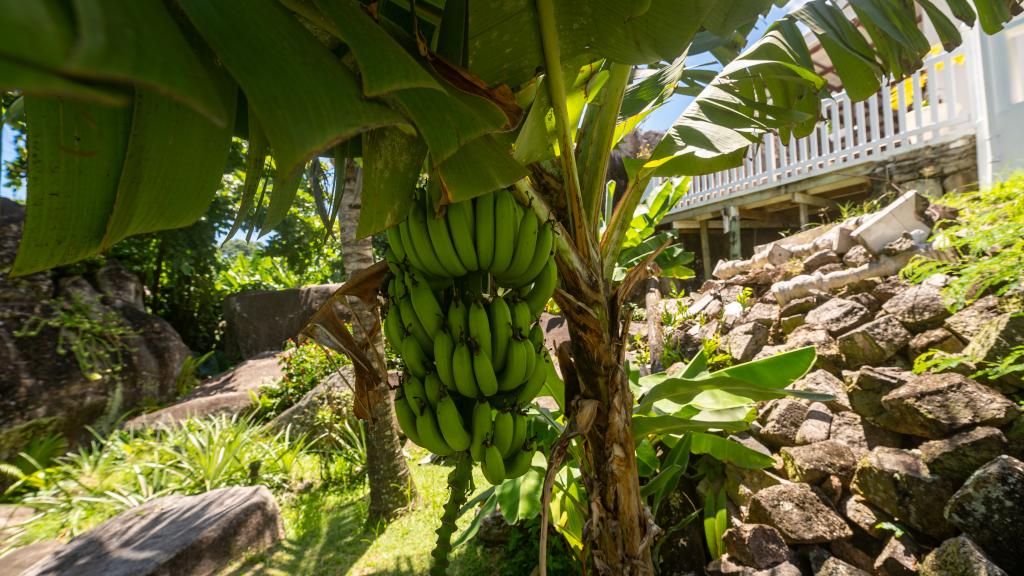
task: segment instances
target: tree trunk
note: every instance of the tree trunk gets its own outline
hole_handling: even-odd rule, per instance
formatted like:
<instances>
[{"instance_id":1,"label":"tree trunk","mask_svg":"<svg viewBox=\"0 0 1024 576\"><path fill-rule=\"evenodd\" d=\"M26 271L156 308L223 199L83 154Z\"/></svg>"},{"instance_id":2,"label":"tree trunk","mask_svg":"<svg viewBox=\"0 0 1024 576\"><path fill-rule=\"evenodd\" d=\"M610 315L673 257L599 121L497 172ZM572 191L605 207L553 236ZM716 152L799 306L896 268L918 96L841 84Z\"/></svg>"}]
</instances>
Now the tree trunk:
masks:
<instances>
[{"instance_id":1,"label":"tree trunk","mask_svg":"<svg viewBox=\"0 0 1024 576\"><path fill-rule=\"evenodd\" d=\"M646 284L647 288L645 296L645 310L647 333L647 342L649 354L649 368L651 373L659 372L664 369L661 359L664 353L664 337L661 324L660 303L662 297L659 278L652 277L647 280Z\"/></svg>"},{"instance_id":2,"label":"tree trunk","mask_svg":"<svg viewBox=\"0 0 1024 576\"><path fill-rule=\"evenodd\" d=\"M594 299L571 301L555 295L567 319L573 354L573 364L579 387L578 400L596 400L598 408L593 423L584 433L588 462L582 466L590 507L590 517L584 537L590 547L596 573L603 576L649 576L654 574L650 545L657 529L640 495L638 474L631 422L633 398L624 361L626 330L620 319L621 304L609 294L607 286L573 289L574 279L563 276L563 289L577 297L590 293Z\"/></svg>"},{"instance_id":3,"label":"tree trunk","mask_svg":"<svg viewBox=\"0 0 1024 576\"><path fill-rule=\"evenodd\" d=\"M395 425L393 397L388 385L387 367L384 363L384 347L377 309L369 307L356 298L350 298L349 303L353 317L353 335L359 341L367 342L369 356L376 364L377 378L369 378L360 370L356 370L356 389L366 391L367 432L367 470L370 493L369 515L373 518L388 519L407 507L415 498L416 493ZM347 166L334 168L345 171L344 192L341 199L345 204L339 212L339 224L345 272L350 275L374 263L371 237L356 240L356 230L361 208L362 174L358 167L349 161ZM371 331L372 338L366 339L367 331Z\"/></svg>"}]
</instances>

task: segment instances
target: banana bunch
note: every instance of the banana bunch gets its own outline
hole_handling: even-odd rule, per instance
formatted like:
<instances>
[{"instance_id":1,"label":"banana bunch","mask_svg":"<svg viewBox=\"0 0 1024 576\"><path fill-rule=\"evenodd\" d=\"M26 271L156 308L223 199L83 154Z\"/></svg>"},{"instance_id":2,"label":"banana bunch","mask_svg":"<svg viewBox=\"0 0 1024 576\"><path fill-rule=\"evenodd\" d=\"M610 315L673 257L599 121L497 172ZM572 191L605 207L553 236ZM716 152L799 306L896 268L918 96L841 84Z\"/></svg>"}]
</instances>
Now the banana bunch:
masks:
<instances>
[{"instance_id":1,"label":"banana bunch","mask_svg":"<svg viewBox=\"0 0 1024 576\"><path fill-rule=\"evenodd\" d=\"M404 222L388 230L389 248L387 258L392 275L387 287L389 306L382 325L389 347L402 358L405 372L395 400L396 417L405 435L415 443L441 456L466 451L479 463L486 479L495 485L527 472L536 449L525 409L539 393L553 368L538 318L559 282L552 252L554 241L552 226L518 204L510 193L505 190L448 206L444 215L436 218L427 194L420 197Z\"/></svg>"}]
</instances>

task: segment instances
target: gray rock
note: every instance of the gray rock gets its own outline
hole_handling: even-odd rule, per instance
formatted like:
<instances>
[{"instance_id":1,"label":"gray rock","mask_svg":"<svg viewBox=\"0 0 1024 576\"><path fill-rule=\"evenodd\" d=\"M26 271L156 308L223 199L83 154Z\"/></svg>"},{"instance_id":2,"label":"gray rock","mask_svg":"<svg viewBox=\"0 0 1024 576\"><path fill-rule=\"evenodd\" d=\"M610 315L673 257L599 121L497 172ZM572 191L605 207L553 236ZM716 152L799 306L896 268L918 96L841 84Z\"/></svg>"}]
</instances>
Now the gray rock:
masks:
<instances>
[{"instance_id":1,"label":"gray rock","mask_svg":"<svg viewBox=\"0 0 1024 576\"><path fill-rule=\"evenodd\" d=\"M856 245L849 250L843 257L843 262L847 267L854 268L870 263L873 259L872 255L863 245Z\"/></svg>"},{"instance_id":2,"label":"gray rock","mask_svg":"<svg viewBox=\"0 0 1024 576\"><path fill-rule=\"evenodd\" d=\"M807 313L806 320L808 324L819 326L827 330L830 335L837 336L865 323L871 319L871 313L867 308L855 302L840 298L834 298Z\"/></svg>"},{"instance_id":3,"label":"gray rock","mask_svg":"<svg viewBox=\"0 0 1024 576\"><path fill-rule=\"evenodd\" d=\"M17 548L3 555L0 564L0 576L19 576L27 569L41 560L48 557L65 544L57 540L43 540Z\"/></svg>"},{"instance_id":4,"label":"gray rock","mask_svg":"<svg viewBox=\"0 0 1024 576\"><path fill-rule=\"evenodd\" d=\"M855 496L850 496L841 502L839 508L841 513L851 522L867 534L876 539L885 539L890 533L877 527L879 523L891 521L891 518L859 497Z\"/></svg>"},{"instance_id":5,"label":"gray rock","mask_svg":"<svg viewBox=\"0 0 1024 576\"><path fill-rule=\"evenodd\" d=\"M755 433L756 437L766 444L774 448L796 445L796 436L807 414L808 408L805 404L791 398L782 398L773 402L767 411L761 415L758 420L762 423L762 428Z\"/></svg>"},{"instance_id":6,"label":"gray rock","mask_svg":"<svg viewBox=\"0 0 1024 576\"><path fill-rule=\"evenodd\" d=\"M911 335L894 316L884 316L879 318L842 335L838 339L838 346L846 361L847 366L851 368L858 368L865 365L880 365L903 349L911 341Z\"/></svg>"},{"instance_id":7,"label":"gray rock","mask_svg":"<svg viewBox=\"0 0 1024 576\"><path fill-rule=\"evenodd\" d=\"M891 536L882 551L874 561L874 571L880 576L915 576L918 572L918 557L920 552L911 539L905 536L901 538Z\"/></svg>"},{"instance_id":8,"label":"gray rock","mask_svg":"<svg viewBox=\"0 0 1024 576\"><path fill-rule=\"evenodd\" d=\"M795 330L788 336L784 345L776 351L789 351L809 346L814 348L817 353L817 359L814 367L826 370L832 373L837 374L843 365L843 357L834 338L823 328L809 325L805 325Z\"/></svg>"},{"instance_id":9,"label":"gray rock","mask_svg":"<svg viewBox=\"0 0 1024 576\"><path fill-rule=\"evenodd\" d=\"M847 391L852 409L871 422L884 427L892 420L881 403L881 399L890 392L910 382L915 377L911 372L897 368L887 367L862 367L858 372L849 374L847 380Z\"/></svg>"},{"instance_id":10,"label":"gray rock","mask_svg":"<svg viewBox=\"0 0 1024 576\"><path fill-rule=\"evenodd\" d=\"M955 354L964 350L964 343L952 333L944 328L936 328L918 334L912 338L908 346L908 355L912 361L922 354L931 350L937 350L943 352Z\"/></svg>"},{"instance_id":11,"label":"gray rock","mask_svg":"<svg viewBox=\"0 0 1024 576\"><path fill-rule=\"evenodd\" d=\"M897 433L886 430L866 421L858 414L854 412L843 412L833 415L830 432L830 439L842 442L852 450L858 459L877 446L899 447L902 443L902 437Z\"/></svg>"},{"instance_id":12,"label":"gray rock","mask_svg":"<svg viewBox=\"0 0 1024 576\"><path fill-rule=\"evenodd\" d=\"M946 507L946 517L976 543L982 547L990 558L1003 569L1012 574L1024 573L1024 556L1020 555L1024 547L1024 530L1021 526L1021 520L1024 516L1024 462L1002 454L976 471L952 497Z\"/></svg>"},{"instance_id":13,"label":"gray rock","mask_svg":"<svg viewBox=\"0 0 1024 576\"><path fill-rule=\"evenodd\" d=\"M780 452L787 475L791 480L814 484L831 475L838 477L845 484L850 480L856 467L857 462L853 451L843 443L835 440L827 440L809 445L782 448Z\"/></svg>"},{"instance_id":14,"label":"gray rock","mask_svg":"<svg viewBox=\"0 0 1024 576\"><path fill-rule=\"evenodd\" d=\"M987 296L980 299L949 317L944 321L944 327L964 342L969 342L979 335L987 324L1000 315L1000 300L995 296Z\"/></svg>"},{"instance_id":15,"label":"gray rock","mask_svg":"<svg viewBox=\"0 0 1024 576\"><path fill-rule=\"evenodd\" d=\"M786 542L791 544L806 543L821 543L851 537L852 532L844 520L837 514L823 497L806 484L797 483L793 484L781 484L765 488L753 495L745 522L767 524L779 530Z\"/></svg>"},{"instance_id":16,"label":"gray rock","mask_svg":"<svg viewBox=\"0 0 1024 576\"><path fill-rule=\"evenodd\" d=\"M705 312L712 303L716 301L721 305L721 301L718 298L716 293L705 293L692 304L686 311L686 315L690 317L695 317Z\"/></svg>"},{"instance_id":17,"label":"gray rock","mask_svg":"<svg viewBox=\"0 0 1024 576\"><path fill-rule=\"evenodd\" d=\"M947 439L929 441L920 445L919 450L931 473L943 477L955 485L960 485L976 470L997 456L1007 451L1007 440L1001 431L992 427L982 426L958 434Z\"/></svg>"},{"instance_id":18,"label":"gray rock","mask_svg":"<svg viewBox=\"0 0 1024 576\"><path fill-rule=\"evenodd\" d=\"M794 315L785 317L780 320L780 327L783 333L784 334L788 335L801 326L805 325L806 321L805 316L801 314Z\"/></svg>"},{"instance_id":19,"label":"gray rock","mask_svg":"<svg viewBox=\"0 0 1024 576\"><path fill-rule=\"evenodd\" d=\"M870 574L860 569L853 565L833 556L828 558L814 573L815 576L870 576Z\"/></svg>"},{"instance_id":20,"label":"gray rock","mask_svg":"<svg viewBox=\"0 0 1024 576\"><path fill-rule=\"evenodd\" d=\"M818 369L812 371L788 387L791 389L831 395L835 399L824 402L826 406L835 413L851 409L850 401L843 382L833 375L825 370Z\"/></svg>"},{"instance_id":21,"label":"gray rock","mask_svg":"<svg viewBox=\"0 0 1024 576\"><path fill-rule=\"evenodd\" d=\"M145 307L143 294L144 290L141 282L136 275L125 268L115 260L108 260L106 264L97 271L95 275L96 284L99 291L109 297L123 302L141 312L145 312Z\"/></svg>"},{"instance_id":22,"label":"gray rock","mask_svg":"<svg viewBox=\"0 0 1024 576\"><path fill-rule=\"evenodd\" d=\"M786 482L786 480L767 470L757 469L741 468L731 464L726 464L725 469L726 480L725 487L728 498L735 504L743 508L749 506L750 500L757 492L765 488Z\"/></svg>"},{"instance_id":23,"label":"gray rock","mask_svg":"<svg viewBox=\"0 0 1024 576\"><path fill-rule=\"evenodd\" d=\"M766 302L757 302L748 309L743 317L744 322L755 322L768 327L772 326L779 318L779 308L777 304Z\"/></svg>"},{"instance_id":24,"label":"gray rock","mask_svg":"<svg viewBox=\"0 0 1024 576\"><path fill-rule=\"evenodd\" d=\"M804 259L802 263L803 273L810 274L826 265L842 262L839 256L832 250L822 250L812 254Z\"/></svg>"},{"instance_id":25,"label":"gray rock","mask_svg":"<svg viewBox=\"0 0 1024 576\"><path fill-rule=\"evenodd\" d=\"M970 426L985 425L1000 426L1010 422L1020 413L1020 409L1012 402L997 392L959 374L944 373L940 374L925 374L917 377L909 383L886 394L881 400L881 404L888 414L884 426L890 430L927 438L939 438Z\"/></svg>"},{"instance_id":26,"label":"gray rock","mask_svg":"<svg viewBox=\"0 0 1024 576\"><path fill-rule=\"evenodd\" d=\"M796 434L796 441L797 445L806 445L824 441L828 439L833 415L826 405L819 402L814 402L809 407L805 421L801 425Z\"/></svg>"},{"instance_id":27,"label":"gray rock","mask_svg":"<svg viewBox=\"0 0 1024 576\"><path fill-rule=\"evenodd\" d=\"M803 315L824 303L832 297L823 292L817 292L806 296L792 300L788 302L779 309L779 317L784 317L796 315Z\"/></svg>"},{"instance_id":28,"label":"gray rock","mask_svg":"<svg viewBox=\"0 0 1024 576\"><path fill-rule=\"evenodd\" d=\"M313 315L341 285L326 284L272 291L245 291L227 296L223 304L225 352L232 358L247 359L263 353L283 350L286 341L295 338Z\"/></svg>"},{"instance_id":29,"label":"gray rock","mask_svg":"<svg viewBox=\"0 0 1024 576\"><path fill-rule=\"evenodd\" d=\"M816 275L822 275L822 276L845 270L845 266L841 263L833 263L827 264L818 269L813 273Z\"/></svg>"},{"instance_id":30,"label":"gray rock","mask_svg":"<svg viewBox=\"0 0 1024 576\"><path fill-rule=\"evenodd\" d=\"M865 307L872 314L876 314L881 308L881 303L873 296L867 292L858 292L849 294L844 297Z\"/></svg>"},{"instance_id":31,"label":"gray rock","mask_svg":"<svg viewBox=\"0 0 1024 576\"><path fill-rule=\"evenodd\" d=\"M933 286L922 284L910 288L894 296L883 304L883 310L895 317L910 329L916 332L936 328L942 326L944 320L950 316L950 312L946 307L940 290Z\"/></svg>"},{"instance_id":32,"label":"gray rock","mask_svg":"<svg viewBox=\"0 0 1024 576\"><path fill-rule=\"evenodd\" d=\"M941 538L951 535L952 527L946 520L936 503L946 501L953 493L952 486L940 478L933 476L917 454L912 451L878 446L859 462L851 485L852 491L905 525L935 538Z\"/></svg>"},{"instance_id":33,"label":"gray rock","mask_svg":"<svg viewBox=\"0 0 1024 576\"><path fill-rule=\"evenodd\" d=\"M1008 576L1007 572L988 559L980 548L966 536L959 536L945 541L937 548L927 555L920 565L920 576Z\"/></svg>"},{"instance_id":34,"label":"gray rock","mask_svg":"<svg viewBox=\"0 0 1024 576\"><path fill-rule=\"evenodd\" d=\"M773 527L761 524L744 524L736 528L731 528L724 533L723 540L727 551L730 556L742 564L759 569L766 569L789 560L789 550L781 534Z\"/></svg>"},{"instance_id":35,"label":"gray rock","mask_svg":"<svg viewBox=\"0 0 1024 576\"><path fill-rule=\"evenodd\" d=\"M831 555L861 570L869 572L873 572L874 555L874 549L878 547L878 543L867 536L855 532L854 537L848 540L840 540L834 541L829 544L829 551Z\"/></svg>"},{"instance_id":36,"label":"gray rock","mask_svg":"<svg viewBox=\"0 0 1024 576\"><path fill-rule=\"evenodd\" d=\"M743 363L752 360L768 342L769 330L764 324L757 322L748 322L737 326L724 338L723 347L735 361Z\"/></svg>"},{"instance_id":37,"label":"gray rock","mask_svg":"<svg viewBox=\"0 0 1024 576\"><path fill-rule=\"evenodd\" d=\"M969 358L976 362L991 364L997 364L1012 353L1014 349L1024 343L1024 316L1017 316L1007 313L986 322L976 336L972 339L963 352ZM1024 381L1019 373L1010 373L1001 378L1000 382L1008 386L1010 390L1024 386Z\"/></svg>"},{"instance_id":38,"label":"gray rock","mask_svg":"<svg viewBox=\"0 0 1024 576\"><path fill-rule=\"evenodd\" d=\"M168 496L156 499L122 513L72 540L66 545L28 569L23 576L70 574L78 576L168 576L182 574L202 575L215 573L244 553L262 551L280 540L283 534L277 503L265 486L224 488L193 496Z\"/></svg>"},{"instance_id":39,"label":"gray rock","mask_svg":"<svg viewBox=\"0 0 1024 576\"><path fill-rule=\"evenodd\" d=\"M877 300L883 304L897 295L908 289L908 285L897 277L888 277L873 288L871 293Z\"/></svg>"}]
</instances>

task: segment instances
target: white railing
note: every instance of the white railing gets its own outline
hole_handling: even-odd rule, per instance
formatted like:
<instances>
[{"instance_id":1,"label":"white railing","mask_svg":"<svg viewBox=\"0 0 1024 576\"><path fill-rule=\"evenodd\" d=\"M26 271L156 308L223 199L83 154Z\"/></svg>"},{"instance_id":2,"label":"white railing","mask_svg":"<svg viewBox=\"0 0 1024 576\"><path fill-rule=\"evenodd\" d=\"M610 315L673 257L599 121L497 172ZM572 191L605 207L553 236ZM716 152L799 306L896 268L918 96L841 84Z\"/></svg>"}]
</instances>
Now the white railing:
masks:
<instances>
[{"instance_id":1,"label":"white railing","mask_svg":"<svg viewBox=\"0 0 1024 576\"><path fill-rule=\"evenodd\" d=\"M928 59L922 69L906 80L886 86L866 100L854 103L843 92L822 103L821 120L810 135L784 144L776 134L766 135L760 145L751 147L740 167L693 178L690 189L673 211L677 212L728 199L732 199L799 180L907 152L913 149L946 141L971 133L971 99L983 96L970 85L968 66L976 64L966 52L968 46Z\"/></svg>"}]
</instances>

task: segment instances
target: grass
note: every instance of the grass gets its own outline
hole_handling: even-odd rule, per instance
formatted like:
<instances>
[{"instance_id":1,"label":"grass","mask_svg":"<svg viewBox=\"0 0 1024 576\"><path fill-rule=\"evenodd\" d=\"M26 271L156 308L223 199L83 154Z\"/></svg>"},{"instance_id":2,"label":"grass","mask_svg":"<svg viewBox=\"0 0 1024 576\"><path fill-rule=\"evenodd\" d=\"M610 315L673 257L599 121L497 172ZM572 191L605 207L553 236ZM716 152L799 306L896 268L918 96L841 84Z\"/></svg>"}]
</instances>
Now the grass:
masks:
<instances>
[{"instance_id":1,"label":"grass","mask_svg":"<svg viewBox=\"0 0 1024 576\"><path fill-rule=\"evenodd\" d=\"M430 565L430 553L436 538L434 531L439 525L443 505L447 497L447 476L452 467L446 465L416 464L427 453L414 447L410 467L420 498L415 509L386 525L373 526L366 523L366 484L347 487L327 486L289 497L281 502L286 537L278 546L267 553L245 559L222 572L222 576L344 575L357 576L426 574ZM518 568L502 547L488 547L470 541L455 550L448 573L452 576L501 576L527 573ZM475 494L489 487L477 466L474 470ZM459 521L460 531L470 523L473 513L467 513Z\"/></svg>"}]
</instances>

